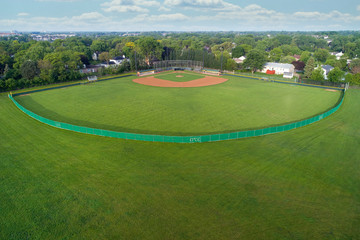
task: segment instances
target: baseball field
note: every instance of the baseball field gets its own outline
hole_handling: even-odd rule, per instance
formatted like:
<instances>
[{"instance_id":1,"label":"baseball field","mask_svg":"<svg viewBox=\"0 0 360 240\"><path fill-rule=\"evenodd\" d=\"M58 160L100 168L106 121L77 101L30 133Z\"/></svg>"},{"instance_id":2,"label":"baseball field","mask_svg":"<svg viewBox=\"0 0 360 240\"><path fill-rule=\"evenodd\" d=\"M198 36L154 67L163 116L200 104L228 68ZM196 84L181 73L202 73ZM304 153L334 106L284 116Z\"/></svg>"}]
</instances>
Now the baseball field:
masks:
<instances>
[{"instance_id":1,"label":"baseball field","mask_svg":"<svg viewBox=\"0 0 360 240\"><path fill-rule=\"evenodd\" d=\"M94 136L54 128L38 122L21 112L4 93L0 97L0 239L360 239L360 130L359 126L360 106L360 91L351 89L346 92L343 105L336 113L316 123L288 132L238 140L207 143L184 144L142 142ZM331 108L339 99L340 93L322 89L296 86L223 76L227 81L216 85L184 88L150 86L133 82L137 77L124 78L19 96L15 99L28 109L44 117L73 124L119 131L167 134L195 134L223 132L281 124L307 118ZM187 74L172 73L162 80L181 79L186 83ZM199 79L191 75L191 81Z\"/></svg>"}]
</instances>

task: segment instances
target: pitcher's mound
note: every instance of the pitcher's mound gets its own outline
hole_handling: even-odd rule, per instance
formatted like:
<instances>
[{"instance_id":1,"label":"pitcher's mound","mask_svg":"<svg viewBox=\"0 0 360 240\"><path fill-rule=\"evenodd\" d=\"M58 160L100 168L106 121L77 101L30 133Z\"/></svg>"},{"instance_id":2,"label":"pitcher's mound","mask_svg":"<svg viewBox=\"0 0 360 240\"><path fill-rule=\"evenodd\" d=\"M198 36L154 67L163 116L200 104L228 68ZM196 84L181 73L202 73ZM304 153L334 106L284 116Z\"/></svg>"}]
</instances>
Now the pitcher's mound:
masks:
<instances>
[{"instance_id":1,"label":"pitcher's mound","mask_svg":"<svg viewBox=\"0 0 360 240\"><path fill-rule=\"evenodd\" d=\"M178 75L175 77L180 78L185 77L182 75Z\"/></svg>"},{"instance_id":2,"label":"pitcher's mound","mask_svg":"<svg viewBox=\"0 0 360 240\"><path fill-rule=\"evenodd\" d=\"M205 77L200 79L184 82L176 82L165 80L159 79L153 76L149 76L149 77L134 79L133 81L140 84L152 86L163 87L200 87L214 85L222 83L227 81L228 79L218 77L208 76ZM177 77L180 76L179 74Z\"/></svg>"}]
</instances>

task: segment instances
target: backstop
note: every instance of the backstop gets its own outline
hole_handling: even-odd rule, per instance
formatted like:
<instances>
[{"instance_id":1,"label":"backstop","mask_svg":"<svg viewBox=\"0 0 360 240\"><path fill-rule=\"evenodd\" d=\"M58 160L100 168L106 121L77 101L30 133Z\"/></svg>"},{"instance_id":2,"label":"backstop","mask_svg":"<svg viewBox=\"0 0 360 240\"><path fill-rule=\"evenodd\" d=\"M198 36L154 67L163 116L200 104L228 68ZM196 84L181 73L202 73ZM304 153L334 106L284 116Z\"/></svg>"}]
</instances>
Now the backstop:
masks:
<instances>
[{"instance_id":1,"label":"backstop","mask_svg":"<svg viewBox=\"0 0 360 240\"><path fill-rule=\"evenodd\" d=\"M154 62L153 64L155 72L158 72L170 70L189 70L201 72L204 67L204 66L203 62L199 61L185 60L165 60L163 61Z\"/></svg>"}]
</instances>

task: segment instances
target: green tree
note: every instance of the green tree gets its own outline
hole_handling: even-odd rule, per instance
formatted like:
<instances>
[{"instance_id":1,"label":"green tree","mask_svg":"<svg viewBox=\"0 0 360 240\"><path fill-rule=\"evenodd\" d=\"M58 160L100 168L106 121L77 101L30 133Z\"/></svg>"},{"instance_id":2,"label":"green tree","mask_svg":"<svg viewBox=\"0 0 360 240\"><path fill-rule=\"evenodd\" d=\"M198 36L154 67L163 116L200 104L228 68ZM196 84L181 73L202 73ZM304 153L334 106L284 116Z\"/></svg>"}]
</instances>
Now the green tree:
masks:
<instances>
[{"instance_id":1,"label":"green tree","mask_svg":"<svg viewBox=\"0 0 360 240\"><path fill-rule=\"evenodd\" d=\"M251 69L252 73L253 73L259 69L262 69L264 64L266 63L266 53L256 49L252 49L248 54L243 64L244 67L247 68Z\"/></svg>"},{"instance_id":2,"label":"green tree","mask_svg":"<svg viewBox=\"0 0 360 240\"><path fill-rule=\"evenodd\" d=\"M110 56L109 52L102 52L99 56L99 60L102 61L107 62L107 64L109 64Z\"/></svg>"},{"instance_id":3,"label":"green tree","mask_svg":"<svg viewBox=\"0 0 360 240\"><path fill-rule=\"evenodd\" d=\"M21 66L21 73L23 77L29 80L31 80L37 75L39 71L37 66L37 62L29 60L26 60Z\"/></svg>"},{"instance_id":4,"label":"green tree","mask_svg":"<svg viewBox=\"0 0 360 240\"><path fill-rule=\"evenodd\" d=\"M283 56L282 58L281 56L280 62L283 63L288 63L289 64L293 62L294 61L296 61L295 57L291 56Z\"/></svg>"},{"instance_id":5,"label":"green tree","mask_svg":"<svg viewBox=\"0 0 360 240\"><path fill-rule=\"evenodd\" d=\"M240 46L236 46L232 51L232 57L234 58L238 58L245 55L245 50Z\"/></svg>"},{"instance_id":6,"label":"green tree","mask_svg":"<svg viewBox=\"0 0 360 240\"><path fill-rule=\"evenodd\" d=\"M279 41L281 45L287 45L291 44L292 40L292 37L289 35L278 35L274 37Z\"/></svg>"},{"instance_id":7,"label":"green tree","mask_svg":"<svg viewBox=\"0 0 360 240\"><path fill-rule=\"evenodd\" d=\"M313 57L310 57L308 60L304 69L304 76L307 78L311 78L312 74L313 70L314 72L315 66L315 61Z\"/></svg>"},{"instance_id":8,"label":"green tree","mask_svg":"<svg viewBox=\"0 0 360 240\"><path fill-rule=\"evenodd\" d=\"M328 80L332 82L338 82L342 80L344 76L344 72L339 69L341 68L336 67L335 68L331 70L328 74Z\"/></svg>"},{"instance_id":9,"label":"green tree","mask_svg":"<svg viewBox=\"0 0 360 240\"><path fill-rule=\"evenodd\" d=\"M93 41L90 47L91 51L94 52L98 51L99 52L107 51L108 49L108 45L106 41L101 39L97 39Z\"/></svg>"},{"instance_id":10,"label":"green tree","mask_svg":"<svg viewBox=\"0 0 360 240\"><path fill-rule=\"evenodd\" d=\"M323 81L324 79L323 70L320 66L319 68L317 68L313 71L312 71L311 75L311 79L317 81Z\"/></svg>"},{"instance_id":11,"label":"green tree","mask_svg":"<svg viewBox=\"0 0 360 240\"><path fill-rule=\"evenodd\" d=\"M0 74L2 74L4 72L5 68L6 65L10 64L11 60L10 56L8 54L5 50L0 47Z\"/></svg>"},{"instance_id":12,"label":"green tree","mask_svg":"<svg viewBox=\"0 0 360 240\"><path fill-rule=\"evenodd\" d=\"M252 46L252 47L255 46L255 40L253 36L251 35L247 35L249 36L236 36L234 40L234 42L238 45L240 45L244 44Z\"/></svg>"},{"instance_id":13,"label":"green tree","mask_svg":"<svg viewBox=\"0 0 360 240\"><path fill-rule=\"evenodd\" d=\"M301 53L300 60L300 61L305 62L307 62L311 56L311 53L308 51L304 51Z\"/></svg>"},{"instance_id":14,"label":"green tree","mask_svg":"<svg viewBox=\"0 0 360 240\"><path fill-rule=\"evenodd\" d=\"M163 50L158 41L152 37L146 37L139 39L136 43L137 47L139 48L139 52L146 57L145 58L145 59L147 63L151 63L149 62L153 59L151 58L156 58L160 59Z\"/></svg>"},{"instance_id":15,"label":"green tree","mask_svg":"<svg viewBox=\"0 0 360 240\"><path fill-rule=\"evenodd\" d=\"M360 73L360 59L354 59L350 64L350 68L352 73L355 74Z\"/></svg>"},{"instance_id":16,"label":"green tree","mask_svg":"<svg viewBox=\"0 0 360 240\"><path fill-rule=\"evenodd\" d=\"M237 65L235 61L233 59L229 58L228 58L225 65L225 69L231 71L236 69Z\"/></svg>"},{"instance_id":17,"label":"green tree","mask_svg":"<svg viewBox=\"0 0 360 240\"><path fill-rule=\"evenodd\" d=\"M356 73L358 74L347 74L346 77L345 76L347 82L350 82L351 85L360 85L360 73Z\"/></svg>"},{"instance_id":18,"label":"green tree","mask_svg":"<svg viewBox=\"0 0 360 240\"><path fill-rule=\"evenodd\" d=\"M245 55L249 53L252 49L252 46L247 44L241 44L240 47L242 47L244 49L245 53Z\"/></svg>"},{"instance_id":19,"label":"green tree","mask_svg":"<svg viewBox=\"0 0 360 240\"><path fill-rule=\"evenodd\" d=\"M329 54L328 50L324 49L317 49L314 54L315 59L320 62L324 63L326 61L330 54Z\"/></svg>"},{"instance_id":20,"label":"green tree","mask_svg":"<svg viewBox=\"0 0 360 240\"><path fill-rule=\"evenodd\" d=\"M274 49L270 51L269 55L270 61L277 62L279 62L281 57L282 57L283 53L284 52L280 49L282 48L274 48Z\"/></svg>"}]
</instances>

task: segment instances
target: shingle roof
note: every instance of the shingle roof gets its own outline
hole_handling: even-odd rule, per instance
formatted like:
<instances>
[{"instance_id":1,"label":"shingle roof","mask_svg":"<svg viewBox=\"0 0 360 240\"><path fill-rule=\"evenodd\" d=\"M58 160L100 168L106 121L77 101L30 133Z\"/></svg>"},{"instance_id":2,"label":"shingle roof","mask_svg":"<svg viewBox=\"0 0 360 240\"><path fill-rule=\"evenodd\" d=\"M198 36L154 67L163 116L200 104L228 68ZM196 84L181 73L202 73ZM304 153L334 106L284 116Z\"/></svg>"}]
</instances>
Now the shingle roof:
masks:
<instances>
[{"instance_id":1,"label":"shingle roof","mask_svg":"<svg viewBox=\"0 0 360 240\"><path fill-rule=\"evenodd\" d=\"M333 69L335 68L329 65L323 65L322 68L325 72L327 74Z\"/></svg>"}]
</instances>

